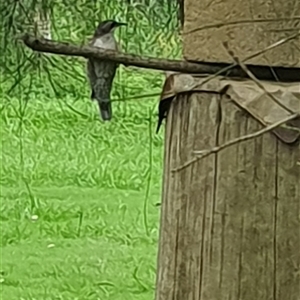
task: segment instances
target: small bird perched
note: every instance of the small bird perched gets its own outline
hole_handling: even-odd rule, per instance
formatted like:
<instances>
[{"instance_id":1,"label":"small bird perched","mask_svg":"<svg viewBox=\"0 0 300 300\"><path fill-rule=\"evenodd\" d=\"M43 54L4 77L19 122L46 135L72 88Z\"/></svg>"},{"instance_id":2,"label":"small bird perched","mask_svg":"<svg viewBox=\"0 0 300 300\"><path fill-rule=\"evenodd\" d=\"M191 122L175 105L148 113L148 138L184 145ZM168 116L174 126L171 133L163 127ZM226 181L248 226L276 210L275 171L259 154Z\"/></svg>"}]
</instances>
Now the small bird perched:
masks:
<instances>
[{"instance_id":1,"label":"small bird perched","mask_svg":"<svg viewBox=\"0 0 300 300\"><path fill-rule=\"evenodd\" d=\"M91 88L91 99L97 101L99 106L101 118L105 121L109 121L112 117L112 110L110 98L110 94L112 87L113 80L115 75L118 64L112 61L97 59L93 58L89 58L87 64L87 73ZM114 36L114 30L120 26L127 25L126 23L120 23L113 20L105 20L107 21L100 22L96 29L92 39L89 43L90 46L96 47L109 50L118 50L118 46Z\"/></svg>"}]
</instances>

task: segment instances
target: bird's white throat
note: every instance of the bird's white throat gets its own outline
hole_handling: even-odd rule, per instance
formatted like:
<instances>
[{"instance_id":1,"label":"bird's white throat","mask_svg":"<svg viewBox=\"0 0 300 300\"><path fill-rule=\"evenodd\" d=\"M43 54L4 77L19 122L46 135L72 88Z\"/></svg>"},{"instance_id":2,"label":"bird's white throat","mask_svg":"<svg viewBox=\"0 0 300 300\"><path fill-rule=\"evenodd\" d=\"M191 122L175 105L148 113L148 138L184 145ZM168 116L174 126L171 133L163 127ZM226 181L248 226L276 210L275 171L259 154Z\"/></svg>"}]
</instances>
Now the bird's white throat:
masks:
<instances>
[{"instance_id":1,"label":"bird's white throat","mask_svg":"<svg viewBox=\"0 0 300 300\"><path fill-rule=\"evenodd\" d=\"M93 45L95 47L101 48L105 49L116 50L117 44L116 46L116 41L113 34L111 33L109 33L95 39Z\"/></svg>"}]
</instances>

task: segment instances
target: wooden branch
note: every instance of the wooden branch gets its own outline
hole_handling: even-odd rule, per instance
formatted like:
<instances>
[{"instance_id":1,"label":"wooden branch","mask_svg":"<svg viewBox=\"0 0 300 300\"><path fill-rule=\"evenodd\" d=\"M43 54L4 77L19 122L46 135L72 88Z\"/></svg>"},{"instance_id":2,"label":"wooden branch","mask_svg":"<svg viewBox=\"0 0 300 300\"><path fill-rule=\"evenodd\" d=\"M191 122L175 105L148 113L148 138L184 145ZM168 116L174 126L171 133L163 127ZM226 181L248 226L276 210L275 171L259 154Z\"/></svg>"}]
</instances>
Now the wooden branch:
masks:
<instances>
[{"instance_id":1,"label":"wooden branch","mask_svg":"<svg viewBox=\"0 0 300 300\"><path fill-rule=\"evenodd\" d=\"M185 73L204 75L212 74L225 75L229 77L233 77L248 78L247 74L237 65L235 64L224 67L216 64L190 62L181 60L174 60L142 56L112 51L113 50L103 50L88 46L81 46L68 43L38 38L25 33L21 38L25 45L34 51L50 53L59 55L74 56L78 56L87 58L92 57L114 61L125 65L126 66L133 66L141 68L152 69ZM274 76L269 67L257 67L258 69L252 71L259 80L274 80ZM296 69L287 68L282 75L282 81L292 81L300 78L298 70ZM286 42L290 39L295 38L296 34L268 47L266 51L281 44ZM248 58L258 55L265 51L261 51ZM249 58L242 60L244 61Z\"/></svg>"},{"instance_id":2,"label":"wooden branch","mask_svg":"<svg viewBox=\"0 0 300 300\"><path fill-rule=\"evenodd\" d=\"M79 56L87 58L92 57L114 61L126 65L130 65L142 68L162 70L166 70L185 73L197 73L201 74L214 73L220 70L220 67L213 67L203 64L193 63L185 61L165 59L148 57L123 53L110 50L103 50L88 46L79 46L68 43L51 40L37 38L28 34L21 37L26 46L35 51L44 52L61 55L74 56Z\"/></svg>"}]
</instances>

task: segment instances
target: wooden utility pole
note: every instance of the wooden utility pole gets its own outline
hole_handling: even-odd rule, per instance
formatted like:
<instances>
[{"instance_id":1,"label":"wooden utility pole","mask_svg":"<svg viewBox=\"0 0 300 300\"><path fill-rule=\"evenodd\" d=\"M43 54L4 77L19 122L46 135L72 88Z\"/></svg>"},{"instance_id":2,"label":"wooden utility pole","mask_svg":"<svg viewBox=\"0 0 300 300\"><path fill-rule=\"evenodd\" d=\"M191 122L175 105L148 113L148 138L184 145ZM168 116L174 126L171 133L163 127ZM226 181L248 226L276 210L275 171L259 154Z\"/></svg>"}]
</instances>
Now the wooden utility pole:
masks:
<instances>
[{"instance_id":1,"label":"wooden utility pole","mask_svg":"<svg viewBox=\"0 0 300 300\"><path fill-rule=\"evenodd\" d=\"M191 96L181 96L173 102L167 120L164 177L156 300L213 300L234 299L252 300L259 299L298 300L300 293L299 277L300 251L300 222L299 218L300 206L300 166L296 164L300 159L299 145L285 145L275 135L268 133L257 138L234 145L202 159L181 170L173 171L192 159L194 149L209 149L238 137L260 130L262 126L228 99L217 94L195 93Z\"/></svg>"},{"instance_id":2,"label":"wooden utility pole","mask_svg":"<svg viewBox=\"0 0 300 300\"><path fill-rule=\"evenodd\" d=\"M50 41L26 35L22 37L25 44L35 51L64 55L101 58L139 67L183 72L165 84L162 101L172 100L166 127L164 180L157 277L156 300L300 300L300 158L299 137L300 119L293 118L300 115L300 83L274 83L271 87L257 79L284 81L299 81L299 36L300 2L296 0L279 0L273 5L266 1L252 0L246 5L244 1L231 1L185 0L184 48L185 58L191 61L201 61L202 64L149 58L98 50L94 48ZM211 73L225 74L224 63L240 66L229 75L240 78L234 81L227 78L227 82ZM270 12L276 6L276 11L281 1L280 17L276 22ZM186 73L212 74L205 79L206 86L194 75ZM211 149L201 160L195 156L195 151ZM289 128L274 128L274 124L287 119L291 122L285 122ZM255 67L241 65L250 58ZM197 34L206 28L212 32L203 36ZM267 22L257 21L266 17L273 19ZM272 132L264 132L267 127L272 127ZM227 41L229 48L223 47ZM253 69L255 76L248 71ZM290 18L292 22L283 23ZM208 24L196 24L200 21ZM283 31L289 28L289 34ZM241 139L233 143L234 138ZM213 85L211 79L216 81Z\"/></svg>"},{"instance_id":3,"label":"wooden utility pole","mask_svg":"<svg viewBox=\"0 0 300 300\"><path fill-rule=\"evenodd\" d=\"M282 132L282 127L276 134L268 132L242 142L237 142L218 152L218 148L232 140L261 130L267 126L267 121L280 115L278 107L268 109L269 101L285 106L293 98L294 107L289 113L300 113L300 82L297 82L293 93L276 94L276 84L274 82L272 95L261 89L265 84L255 86L261 93L261 97L250 96L255 88L250 84L229 96L225 90L200 88L174 97L167 117L165 139L165 158L157 277L156 300L300 300L300 157L299 136L287 142L293 133ZM186 59L206 63L232 63L232 53L241 59L283 38L288 32L299 30L300 1L284 0L270 3L254 0L249 2L197 0L185 0L184 53ZM288 67L300 68L299 40L253 58L251 63L261 66ZM216 149L212 153L200 159L194 154L196 150ZM222 42L228 42L231 53L222 46ZM300 121L299 117L293 124L300 130ZM227 89L234 91L232 85L228 84ZM265 22L261 19L273 19Z\"/></svg>"}]
</instances>

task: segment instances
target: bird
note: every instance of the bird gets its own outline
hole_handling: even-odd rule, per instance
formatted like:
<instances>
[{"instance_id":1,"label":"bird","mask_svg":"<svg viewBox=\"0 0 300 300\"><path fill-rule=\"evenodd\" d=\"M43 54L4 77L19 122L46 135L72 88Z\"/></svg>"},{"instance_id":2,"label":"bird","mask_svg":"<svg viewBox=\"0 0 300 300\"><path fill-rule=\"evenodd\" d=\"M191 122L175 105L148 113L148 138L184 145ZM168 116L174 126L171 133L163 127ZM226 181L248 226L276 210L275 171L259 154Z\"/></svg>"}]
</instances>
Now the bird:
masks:
<instances>
[{"instance_id":1,"label":"bird","mask_svg":"<svg viewBox=\"0 0 300 300\"><path fill-rule=\"evenodd\" d=\"M99 108L101 117L103 121L110 121L112 117L112 107L110 98L110 94L112 87L113 82L116 72L117 68L119 64L112 61L94 58L89 58L87 62L87 76L90 84L91 90L91 101L97 101ZM99 23L94 33L92 38L87 45L107 50L113 50L118 51L118 45L114 36L114 32L118 27L127 25L126 23L118 22L114 20L106 20Z\"/></svg>"},{"instance_id":2,"label":"bird","mask_svg":"<svg viewBox=\"0 0 300 300\"><path fill-rule=\"evenodd\" d=\"M158 121L156 131L157 135L159 131L164 119L166 119L168 113L171 105L172 100L173 100L175 95L173 91L174 79L175 72L166 71L164 72L165 78L165 80L161 94L160 100L158 108Z\"/></svg>"},{"instance_id":3,"label":"bird","mask_svg":"<svg viewBox=\"0 0 300 300\"><path fill-rule=\"evenodd\" d=\"M175 97L170 97L165 99L164 99L159 102L158 113L158 121L156 130L156 134L158 134L159 131L161 126L164 119L166 119L167 115L171 105L171 103L174 98Z\"/></svg>"},{"instance_id":4,"label":"bird","mask_svg":"<svg viewBox=\"0 0 300 300\"><path fill-rule=\"evenodd\" d=\"M158 109L158 122L156 131L156 135L158 133L164 119L166 119L171 106L172 102L176 97L177 95L190 92L198 85L195 79L191 74L187 74L170 71L165 72L165 80L161 95L159 104Z\"/></svg>"}]
</instances>

